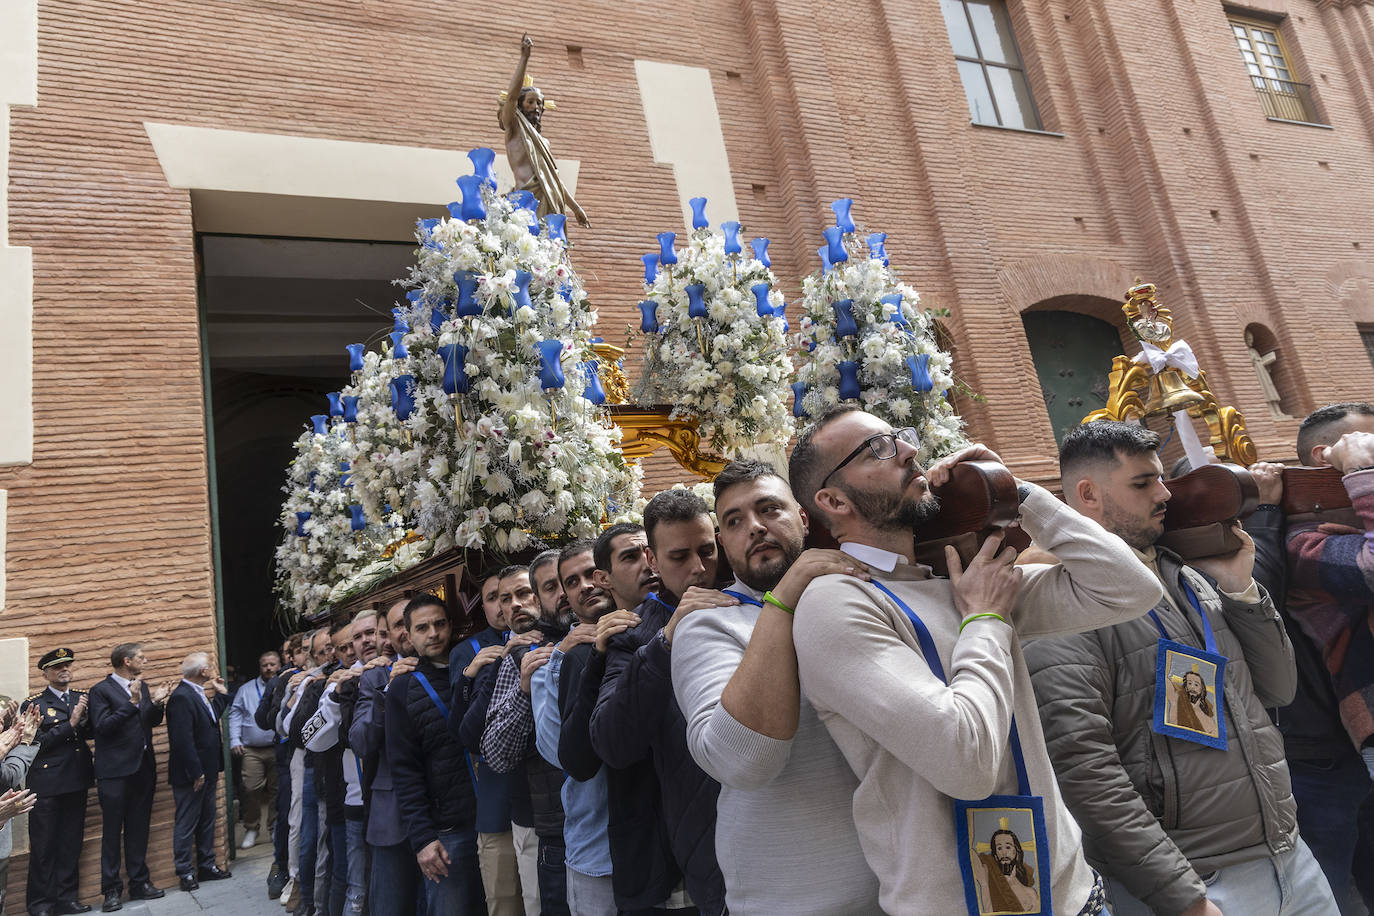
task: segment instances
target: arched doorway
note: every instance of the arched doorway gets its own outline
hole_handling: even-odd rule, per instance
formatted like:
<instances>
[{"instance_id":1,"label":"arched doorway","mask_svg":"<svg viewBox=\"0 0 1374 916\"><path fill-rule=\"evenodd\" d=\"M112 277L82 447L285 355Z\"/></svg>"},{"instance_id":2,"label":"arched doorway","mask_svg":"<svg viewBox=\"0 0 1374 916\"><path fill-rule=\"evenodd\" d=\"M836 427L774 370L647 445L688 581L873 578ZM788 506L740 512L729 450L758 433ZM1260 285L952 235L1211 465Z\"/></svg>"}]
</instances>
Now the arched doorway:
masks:
<instances>
[{"instance_id":1,"label":"arched doorway","mask_svg":"<svg viewBox=\"0 0 1374 916\"><path fill-rule=\"evenodd\" d=\"M1117 327L1106 321L1083 312L1049 308L1024 312L1022 316L1023 324L1056 442L1061 442L1066 431L1080 424L1085 415L1105 406L1108 392L1108 377L1114 357L1122 353L1122 337Z\"/></svg>"}]
</instances>

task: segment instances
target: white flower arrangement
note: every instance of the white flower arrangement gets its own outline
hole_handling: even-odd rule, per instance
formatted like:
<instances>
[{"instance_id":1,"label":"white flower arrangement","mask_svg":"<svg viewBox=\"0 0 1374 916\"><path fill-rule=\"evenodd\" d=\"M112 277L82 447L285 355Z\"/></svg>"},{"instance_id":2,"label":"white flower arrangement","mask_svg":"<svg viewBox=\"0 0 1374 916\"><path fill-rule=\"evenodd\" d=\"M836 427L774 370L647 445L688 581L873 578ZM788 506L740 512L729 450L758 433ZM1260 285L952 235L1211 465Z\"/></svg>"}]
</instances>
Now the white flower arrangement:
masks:
<instances>
[{"instance_id":1,"label":"white flower arrangement","mask_svg":"<svg viewBox=\"0 0 1374 916\"><path fill-rule=\"evenodd\" d=\"M336 599L333 593L336 586L379 558L390 536L388 526L372 524L355 533L350 507L356 504L356 491L344 481L352 471L343 469L354 453L344 426L334 425L321 434L312 429L302 434L296 442L297 453L290 466L280 521L284 534L276 552L277 588L282 607L291 614L309 616Z\"/></svg>"},{"instance_id":2,"label":"white flower arrangement","mask_svg":"<svg viewBox=\"0 0 1374 916\"><path fill-rule=\"evenodd\" d=\"M675 251L677 264L658 266L656 276L646 286L646 302L657 304L642 320L640 334L646 339L643 371L633 393L637 404L671 404L674 417L685 416L698 420L698 434L717 452L733 459L755 448L783 454L793 432L787 384L793 372L785 326L783 296L769 267L756 257L744 254L737 240L738 224L727 224L732 252L727 253L727 235L702 227L692 232L685 247ZM694 298L699 315L692 316Z\"/></svg>"},{"instance_id":3,"label":"white flower arrangement","mask_svg":"<svg viewBox=\"0 0 1374 916\"><path fill-rule=\"evenodd\" d=\"M565 242L538 221L531 205L521 206L482 187L485 219L421 221L417 262L405 284L416 292L402 311L409 324L403 375L413 379L414 410L400 425L417 454L396 458L396 488L405 492L415 531L443 548L483 549L501 555L599 533L603 518L616 516L637 503L641 471L615 448L621 434L598 404L587 398L596 365L590 337L597 316L569 259ZM460 389L451 395L445 391L446 355L449 387Z\"/></svg>"},{"instance_id":4,"label":"white flower arrangement","mask_svg":"<svg viewBox=\"0 0 1374 916\"><path fill-rule=\"evenodd\" d=\"M899 280L887 264L882 235L870 236L867 245L851 222L850 231L830 230L832 237L841 244L847 258L803 280L802 314L796 342L801 350L797 387L802 393L801 406L807 416L816 416L844 400L852 401L896 427L916 427L921 439L920 461L927 462L968 444L962 433L962 422L945 393L957 384L951 372L951 357L936 343L934 313L922 308L917 291ZM837 201L837 215L848 221L848 208Z\"/></svg>"}]
</instances>

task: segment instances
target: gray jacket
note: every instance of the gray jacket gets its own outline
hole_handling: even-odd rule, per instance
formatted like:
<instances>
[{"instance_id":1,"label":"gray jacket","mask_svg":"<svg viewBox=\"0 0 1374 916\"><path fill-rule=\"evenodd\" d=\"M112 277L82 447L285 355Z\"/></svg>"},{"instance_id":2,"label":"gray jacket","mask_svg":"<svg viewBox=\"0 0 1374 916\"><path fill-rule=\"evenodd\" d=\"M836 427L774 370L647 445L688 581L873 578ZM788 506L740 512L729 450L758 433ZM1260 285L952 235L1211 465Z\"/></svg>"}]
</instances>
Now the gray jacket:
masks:
<instances>
[{"instance_id":1,"label":"gray jacket","mask_svg":"<svg viewBox=\"0 0 1374 916\"><path fill-rule=\"evenodd\" d=\"M1250 604L1231 599L1169 551L1159 549L1157 565L1168 594L1154 609L1173 641L1202 648L1202 625L1179 583L1186 576L1209 619L1220 654L1225 655L1225 710L1228 740L1227 751L1156 734L1152 728L1159 631L1149 615L1095 631L1028 642L1024 646L1049 751L1065 801L1083 830L1084 851L1089 862L1158 913L1172 916L1206 895L1201 876L1221 867L1290 851L1297 841L1296 813L1282 738L1264 708L1289 704L1297 686L1293 650L1270 597L1260 589L1260 600Z\"/></svg>"},{"instance_id":2,"label":"gray jacket","mask_svg":"<svg viewBox=\"0 0 1374 916\"><path fill-rule=\"evenodd\" d=\"M27 745L21 744L12 750L0 760L0 792L24 788L28 771L39 749L37 744ZM12 831L12 820L6 822L0 829L0 859L6 859L11 855L13 846Z\"/></svg>"}]
</instances>

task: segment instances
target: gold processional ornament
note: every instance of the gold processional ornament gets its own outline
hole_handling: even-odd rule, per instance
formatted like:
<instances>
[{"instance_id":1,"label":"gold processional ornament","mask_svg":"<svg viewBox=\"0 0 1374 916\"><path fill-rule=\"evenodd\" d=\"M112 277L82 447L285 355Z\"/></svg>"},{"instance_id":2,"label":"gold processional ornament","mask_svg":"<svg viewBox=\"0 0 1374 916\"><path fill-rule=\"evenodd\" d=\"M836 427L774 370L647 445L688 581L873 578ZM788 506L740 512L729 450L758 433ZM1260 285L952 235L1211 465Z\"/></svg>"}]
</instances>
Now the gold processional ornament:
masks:
<instances>
[{"instance_id":1,"label":"gold processional ornament","mask_svg":"<svg viewBox=\"0 0 1374 916\"><path fill-rule=\"evenodd\" d=\"M622 430L621 451L626 460L637 461L664 447L681 467L704 479L713 479L727 464L725 458L702 451L696 420L687 418L673 418L671 406L642 407L628 403L630 388L621 364L625 352L624 348L601 342L592 345L600 364L599 375L607 398L606 405L611 418Z\"/></svg>"},{"instance_id":2,"label":"gold processional ornament","mask_svg":"<svg viewBox=\"0 0 1374 916\"><path fill-rule=\"evenodd\" d=\"M1199 463L1189 449L1189 437L1200 452L1200 448L1188 417L1203 419L1211 434L1210 445L1216 458L1247 466L1257 460L1257 449L1246 431L1244 416L1234 407L1220 405L1208 386L1205 372L1198 365L1196 356L1184 340L1173 340L1173 321L1169 309L1158 306L1155 285L1143 282L1130 288L1122 308L1129 329L1142 346L1142 352L1133 358L1123 355L1115 356L1109 376L1107 406L1088 415L1083 422L1101 419L1125 420L1172 416L1190 458Z\"/></svg>"}]
</instances>

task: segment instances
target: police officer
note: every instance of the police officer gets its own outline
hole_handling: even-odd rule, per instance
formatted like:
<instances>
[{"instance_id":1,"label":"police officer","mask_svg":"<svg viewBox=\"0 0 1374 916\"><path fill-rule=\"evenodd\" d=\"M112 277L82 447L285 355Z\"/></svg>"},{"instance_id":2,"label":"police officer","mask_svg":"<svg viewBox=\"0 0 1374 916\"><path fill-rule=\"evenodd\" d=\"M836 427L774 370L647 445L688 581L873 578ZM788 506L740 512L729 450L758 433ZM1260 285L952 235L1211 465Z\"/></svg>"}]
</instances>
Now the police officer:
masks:
<instances>
[{"instance_id":1,"label":"police officer","mask_svg":"<svg viewBox=\"0 0 1374 916\"><path fill-rule=\"evenodd\" d=\"M85 692L69 688L74 654L70 648L58 648L43 655L38 666L48 682L48 688L24 701L23 711L37 704L42 714L36 740L40 748L28 773L28 786L39 797L29 817L30 849L26 907L31 916L54 916L89 912L91 907L77 902L80 853L83 839L88 792L93 783L92 755L87 742L91 735Z\"/></svg>"}]
</instances>

